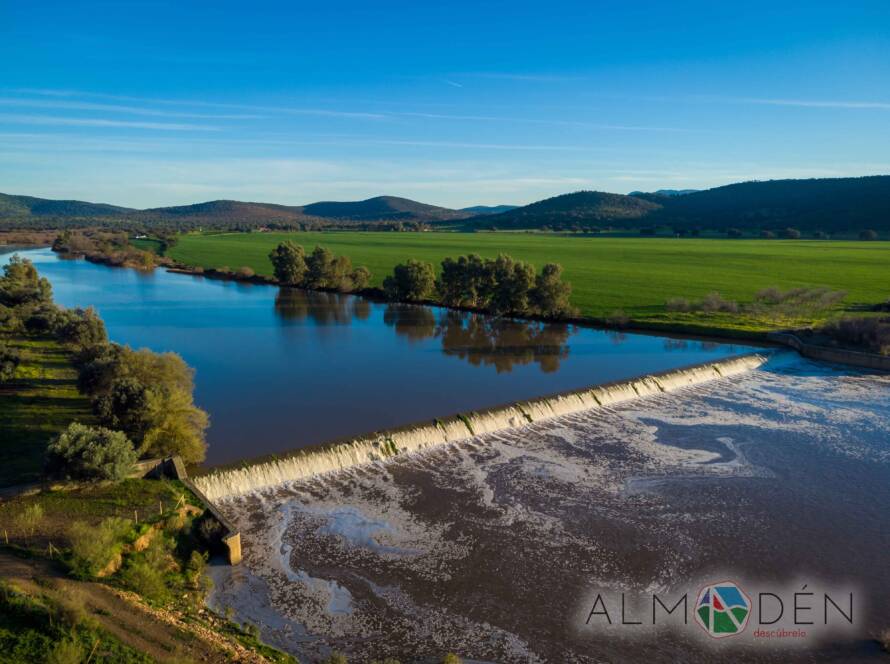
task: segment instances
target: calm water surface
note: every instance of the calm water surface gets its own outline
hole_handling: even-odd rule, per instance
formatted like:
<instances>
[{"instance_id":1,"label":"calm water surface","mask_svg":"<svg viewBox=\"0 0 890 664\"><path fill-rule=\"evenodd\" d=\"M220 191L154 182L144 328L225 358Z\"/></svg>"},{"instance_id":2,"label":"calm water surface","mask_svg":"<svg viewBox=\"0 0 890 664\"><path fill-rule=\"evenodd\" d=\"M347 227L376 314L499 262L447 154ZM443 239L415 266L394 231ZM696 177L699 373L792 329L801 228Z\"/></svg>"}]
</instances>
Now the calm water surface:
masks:
<instances>
[{"instance_id":1,"label":"calm water surface","mask_svg":"<svg viewBox=\"0 0 890 664\"><path fill-rule=\"evenodd\" d=\"M358 297L211 280L159 270L149 274L60 258L47 249L19 251L38 265L39 270L52 281L55 300L65 307L96 306L113 341L160 351L177 351L196 371L196 402L210 413L208 465L222 464L417 421L715 359L752 350L748 346L685 341L567 326L507 321L432 307L383 304Z\"/></svg>"}]
</instances>

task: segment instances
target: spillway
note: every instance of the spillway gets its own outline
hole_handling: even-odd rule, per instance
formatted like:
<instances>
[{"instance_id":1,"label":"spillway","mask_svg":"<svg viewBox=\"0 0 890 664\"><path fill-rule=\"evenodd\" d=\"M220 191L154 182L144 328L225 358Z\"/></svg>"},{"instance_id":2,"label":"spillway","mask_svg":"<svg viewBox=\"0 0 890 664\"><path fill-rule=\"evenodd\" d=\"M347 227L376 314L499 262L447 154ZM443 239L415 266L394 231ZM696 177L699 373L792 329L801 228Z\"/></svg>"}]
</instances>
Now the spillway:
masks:
<instances>
[{"instance_id":1,"label":"spillway","mask_svg":"<svg viewBox=\"0 0 890 664\"><path fill-rule=\"evenodd\" d=\"M515 403L489 409L460 414L426 423L373 433L347 441L299 450L287 456L231 469L222 469L194 478L194 482L210 500L223 500L323 474L382 461L395 456L417 452L431 447L460 442L477 435L520 428L535 422L591 409L604 408L640 397L672 391L718 379L726 378L755 369L766 361L766 354L753 353L674 370Z\"/></svg>"}]
</instances>

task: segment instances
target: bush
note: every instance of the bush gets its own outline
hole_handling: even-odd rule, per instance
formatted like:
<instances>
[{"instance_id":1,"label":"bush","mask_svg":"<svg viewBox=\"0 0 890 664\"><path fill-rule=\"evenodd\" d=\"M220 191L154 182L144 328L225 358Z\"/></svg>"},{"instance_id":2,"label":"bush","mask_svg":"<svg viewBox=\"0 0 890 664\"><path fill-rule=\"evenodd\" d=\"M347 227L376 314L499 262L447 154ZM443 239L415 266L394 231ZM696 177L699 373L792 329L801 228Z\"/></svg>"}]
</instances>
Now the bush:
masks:
<instances>
[{"instance_id":1,"label":"bush","mask_svg":"<svg viewBox=\"0 0 890 664\"><path fill-rule=\"evenodd\" d=\"M430 298L435 288L435 275L432 264L410 259L406 263L396 265L391 276L386 277L383 287L388 297L395 300L420 301Z\"/></svg>"},{"instance_id":2,"label":"bush","mask_svg":"<svg viewBox=\"0 0 890 664\"><path fill-rule=\"evenodd\" d=\"M452 653L448 653L443 657L442 664L462 664L461 658L456 655Z\"/></svg>"},{"instance_id":3,"label":"bush","mask_svg":"<svg viewBox=\"0 0 890 664\"><path fill-rule=\"evenodd\" d=\"M781 233L781 236L785 239L799 239L801 236L801 232L794 228L788 228L784 229Z\"/></svg>"},{"instance_id":4,"label":"bush","mask_svg":"<svg viewBox=\"0 0 890 664\"><path fill-rule=\"evenodd\" d=\"M154 567L145 560L131 560L121 573L120 578L122 585L153 602L164 603L170 599L170 592L165 582L163 571Z\"/></svg>"},{"instance_id":5,"label":"bush","mask_svg":"<svg viewBox=\"0 0 890 664\"><path fill-rule=\"evenodd\" d=\"M668 300L665 306L668 311L681 312L688 312L692 310L692 305L687 298L675 297Z\"/></svg>"},{"instance_id":6,"label":"bush","mask_svg":"<svg viewBox=\"0 0 890 664\"><path fill-rule=\"evenodd\" d=\"M3 275L0 279L0 304L13 307L29 303L50 303L52 299L52 291L50 283L46 278L40 277L32 262L14 254L3 268Z\"/></svg>"},{"instance_id":7,"label":"bush","mask_svg":"<svg viewBox=\"0 0 890 664\"><path fill-rule=\"evenodd\" d=\"M305 259L305 253L303 247L288 240L278 245L268 256L273 266L273 272L276 280L285 285L298 285L302 283L307 270Z\"/></svg>"},{"instance_id":8,"label":"bush","mask_svg":"<svg viewBox=\"0 0 890 664\"><path fill-rule=\"evenodd\" d=\"M83 522L75 522L69 529L72 557L70 563L71 568L75 575L81 578L92 578L105 568L115 555L119 554L122 547L124 537L130 533L132 529L131 522L125 519L114 517L103 520L98 526L92 526Z\"/></svg>"},{"instance_id":9,"label":"bush","mask_svg":"<svg viewBox=\"0 0 890 664\"><path fill-rule=\"evenodd\" d=\"M44 518L44 508L39 504L35 503L24 508L14 519L16 527L22 535L32 537Z\"/></svg>"},{"instance_id":10,"label":"bush","mask_svg":"<svg viewBox=\"0 0 890 664\"><path fill-rule=\"evenodd\" d=\"M886 355L890 355L890 318L865 317L845 318L825 325L820 331L842 345L853 347L859 350Z\"/></svg>"},{"instance_id":11,"label":"bush","mask_svg":"<svg viewBox=\"0 0 890 664\"><path fill-rule=\"evenodd\" d=\"M58 642L48 656L46 660L47 664L80 664L85 661L86 653L83 647L75 640L71 638L67 638Z\"/></svg>"},{"instance_id":12,"label":"bush","mask_svg":"<svg viewBox=\"0 0 890 664\"><path fill-rule=\"evenodd\" d=\"M866 241L874 241L878 239L878 235L876 231L869 229L868 230L864 230L859 233L859 239Z\"/></svg>"},{"instance_id":13,"label":"bush","mask_svg":"<svg viewBox=\"0 0 890 664\"><path fill-rule=\"evenodd\" d=\"M701 302L701 309L706 312L727 312L734 313L739 310L738 302L724 299L718 292L714 291L706 295Z\"/></svg>"},{"instance_id":14,"label":"bush","mask_svg":"<svg viewBox=\"0 0 890 664\"><path fill-rule=\"evenodd\" d=\"M0 341L0 383L9 382L14 379L18 368L21 362L21 354L19 350L8 346L8 345Z\"/></svg>"},{"instance_id":15,"label":"bush","mask_svg":"<svg viewBox=\"0 0 890 664\"><path fill-rule=\"evenodd\" d=\"M87 480L122 480L130 474L136 461L136 454L132 444L125 434L100 427L92 427L73 422L60 435L50 442L47 451L47 471L52 474L72 479Z\"/></svg>"},{"instance_id":16,"label":"bush","mask_svg":"<svg viewBox=\"0 0 890 664\"><path fill-rule=\"evenodd\" d=\"M255 271L251 267L247 266L242 266L238 268L236 273L239 277L244 278L251 278L255 276Z\"/></svg>"},{"instance_id":17,"label":"bush","mask_svg":"<svg viewBox=\"0 0 890 664\"><path fill-rule=\"evenodd\" d=\"M562 281L562 268L559 264L547 263L535 278L535 285L529 296L532 310L539 315L550 317L558 317L571 315L576 312L569 301L572 289L570 284Z\"/></svg>"},{"instance_id":18,"label":"bush","mask_svg":"<svg viewBox=\"0 0 890 664\"><path fill-rule=\"evenodd\" d=\"M53 323L53 327L56 337L61 341L83 347L99 345L107 342L107 335L104 323L93 308L75 309L60 310Z\"/></svg>"}]
</instances>

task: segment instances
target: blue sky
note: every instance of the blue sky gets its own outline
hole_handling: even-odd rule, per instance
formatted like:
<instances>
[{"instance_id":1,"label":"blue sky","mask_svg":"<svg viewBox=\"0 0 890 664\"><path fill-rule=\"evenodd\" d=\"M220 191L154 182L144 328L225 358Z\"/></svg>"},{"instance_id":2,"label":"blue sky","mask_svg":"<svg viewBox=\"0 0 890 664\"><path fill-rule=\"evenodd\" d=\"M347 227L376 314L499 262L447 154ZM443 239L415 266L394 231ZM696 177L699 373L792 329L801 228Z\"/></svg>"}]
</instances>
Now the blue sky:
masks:
<instances>
[{"instance_id":1,"label":"blue sky","mask_svg":"<svg viewBox=\"0 0 890 664\"><path fill-rule=\"evenodd\" d=\"M0 191L146 207L228 198L295 204L392 194L448 206L528 202L582 188L621 192L666 188L704 188L741 180L890 173L890 2L875 2L532 2L101 2L0 2Z\"/></svg>"}]
</instances>

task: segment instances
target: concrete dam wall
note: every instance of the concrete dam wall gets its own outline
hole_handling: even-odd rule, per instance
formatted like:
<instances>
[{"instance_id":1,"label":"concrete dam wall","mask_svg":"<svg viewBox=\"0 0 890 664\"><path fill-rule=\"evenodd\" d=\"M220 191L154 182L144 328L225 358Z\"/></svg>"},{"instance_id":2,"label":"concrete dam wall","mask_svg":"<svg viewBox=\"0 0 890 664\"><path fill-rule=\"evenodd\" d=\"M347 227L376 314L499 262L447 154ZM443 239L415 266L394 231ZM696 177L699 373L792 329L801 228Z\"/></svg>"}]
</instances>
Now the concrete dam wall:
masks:
<instances>
[{"instance_id":1,"label":"concrete dam wall","mask_svg":"<svg viewBox=\"0 0 890 664\"><path fill-rule=\"evenodd\" d=\"M767 360L764 355L754 353L666 372L525 401L481 411L476 411L392 430L372 433L349 441L299 450L283 458L259 462L242 468L218 470L192 479L209 500L221 500L330 472L351 468L432 447L465 440L477 435L522 427L538 421L591 409L606 407L641 397L667 392L742 373L757 368Z\"/></svg>"}]
</instances>

